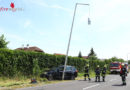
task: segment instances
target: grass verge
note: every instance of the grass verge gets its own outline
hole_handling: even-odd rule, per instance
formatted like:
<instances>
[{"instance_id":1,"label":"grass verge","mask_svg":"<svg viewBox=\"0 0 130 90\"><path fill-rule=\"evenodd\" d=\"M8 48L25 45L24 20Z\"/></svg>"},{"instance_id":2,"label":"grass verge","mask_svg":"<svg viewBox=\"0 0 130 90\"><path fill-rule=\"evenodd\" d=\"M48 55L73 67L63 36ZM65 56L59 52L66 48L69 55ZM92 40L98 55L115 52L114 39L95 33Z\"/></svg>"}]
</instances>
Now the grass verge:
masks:
<instances>
[{"instance_id":1,"label":"grass verge","mask_svg":"<svg viewBox=\"0 0 130 90\"><path fill-rule=\"evenodd\" d=\"M34 86L32 87L37 86L42 86L48 84L53 84L61 82L67 82L72 80L62 80L64 81L60 80L48 81L48 80L44 78L45 79L41 78L37 78L37 82L38 83L34 84L29 83L31 82L31 79L27 79L29 78L23 80L19 79L19 80L15 78L11 79L3 77L1 77L0 80L0 90L15 90L17 88L21 88L30 87Z\"/></svg>"},{"instance_id":2,"label":"grass verge","mask_svg":"<svg viewBox=\"0 0 130 90\"><path fill-rule=\"evenodd\" d=\"M62 82L67 82L72 80L62 80L64 81L60 80L48 81L47 79L43 78L37 78L38 83L34 84L29 83L31 82L31 79L29 78L24 77L20 77L10 78L12 79L5 77L0 77L0 90L15 90L17 88L31 87L34 86L40 86L48 84L52 84ZM84 79L84 73L78 73L78 77L75 79L78 80ZM91 78L94 77L95 73L94 75L94 72L91 72L90 75Z\"/></svg>"}]
</instances>

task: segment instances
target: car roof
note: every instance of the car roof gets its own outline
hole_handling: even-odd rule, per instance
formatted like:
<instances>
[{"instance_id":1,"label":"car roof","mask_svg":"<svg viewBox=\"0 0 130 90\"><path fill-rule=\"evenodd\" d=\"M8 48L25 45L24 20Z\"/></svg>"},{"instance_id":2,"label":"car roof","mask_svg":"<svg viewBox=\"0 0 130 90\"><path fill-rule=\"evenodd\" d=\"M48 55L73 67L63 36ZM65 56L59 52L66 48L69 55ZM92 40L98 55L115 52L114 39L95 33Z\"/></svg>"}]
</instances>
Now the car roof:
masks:
<instances>
[{"instance_id":1,"label":"car roof","mask_svg":"<svg viewBox=\"0 0 130 90\"><path fill-rule=\"evenodd\" d=\"M75 67L73 66L67 65L66 67ZM62 66L58 66L60 67L64 67L64 65L60 65Z\"/></svg>"}]
</instances>

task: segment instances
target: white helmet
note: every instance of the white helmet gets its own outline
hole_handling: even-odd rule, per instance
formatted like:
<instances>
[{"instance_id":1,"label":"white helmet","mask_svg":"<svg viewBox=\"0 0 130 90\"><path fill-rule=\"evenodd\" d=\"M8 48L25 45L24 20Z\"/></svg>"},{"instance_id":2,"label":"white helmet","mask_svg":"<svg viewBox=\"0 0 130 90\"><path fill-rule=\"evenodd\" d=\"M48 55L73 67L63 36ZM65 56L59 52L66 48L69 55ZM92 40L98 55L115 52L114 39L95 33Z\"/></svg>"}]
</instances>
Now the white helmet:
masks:
<instances>
[{"instance_id":1,"label":"white helmet","mask_svg":"<svg viewBox=\"0 0 130 90\"><path fill-rule=\"evenodd\" d=\"M124 66L124 63L122 63L122 66Z\"/></svg>"}]
</instances>

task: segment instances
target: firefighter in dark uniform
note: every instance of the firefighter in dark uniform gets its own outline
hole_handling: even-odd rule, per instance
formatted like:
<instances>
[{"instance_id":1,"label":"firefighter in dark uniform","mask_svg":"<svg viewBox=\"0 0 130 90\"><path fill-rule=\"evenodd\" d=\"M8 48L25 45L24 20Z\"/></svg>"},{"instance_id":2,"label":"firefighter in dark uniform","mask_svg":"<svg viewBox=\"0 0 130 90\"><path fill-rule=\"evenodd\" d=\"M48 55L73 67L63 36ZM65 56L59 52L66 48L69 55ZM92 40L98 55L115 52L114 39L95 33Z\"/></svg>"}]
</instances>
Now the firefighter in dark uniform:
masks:
<instances>
[{"instance_id":1,"label":"firefighter in dark uniform","mask_svg":"<svg viewBox=\"0 0 130 90\"><path fill-rule=\"evenodd\" d=\"M86 77L88 77L89 82L91 80L89 76L89 65L88 63L85 67L85 70L84 79L86 82Z\"/></svg>"},{"instance_id":2,"label":"firefighter in dark uniform","mask_svg":"<svg viewBox=\"0 0 130 90\"><path fill-rule=\"evenodd\" d=\"M122 64L122 69L121 67L120 75L122 79L122 83L123 81L122 85L126 85L126 81L127 71L126 66L125 68L124 64Z\"/></svg>"},{"instance_id":3,"label":"firefighter in dark uniform","mask_svg":"<svg viewBox=\"0 0 130 90\"><path fill-rule=\"evenodd\" d=\"M97 67L95 71L95 77L96 75L95 80L96 83L97 81L100 82L100 68L98 64Z\"/></svg>"},{"instance_id":4,"label":"firefighter in dark uniform","mask_svg":"<svg viewBox=\"0 0 130 90\"><path fill-rule=\"evenodd\" d=\"M106 70L106 65L103 66L105 67L103 67L101 72L102 76L102 81L105 82L105 78L106 72L107 68Z\"/></svg>"}]
</instances>

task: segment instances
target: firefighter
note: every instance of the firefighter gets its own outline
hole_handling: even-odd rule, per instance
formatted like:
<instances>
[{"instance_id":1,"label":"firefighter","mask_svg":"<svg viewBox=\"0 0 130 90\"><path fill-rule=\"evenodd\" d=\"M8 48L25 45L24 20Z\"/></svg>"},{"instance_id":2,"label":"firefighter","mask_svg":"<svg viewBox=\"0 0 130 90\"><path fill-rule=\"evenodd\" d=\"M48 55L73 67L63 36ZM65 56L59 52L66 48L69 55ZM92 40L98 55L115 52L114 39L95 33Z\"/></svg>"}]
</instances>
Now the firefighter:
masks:
<instances>
[{"instance_id":1,"label":"firefighter","mask_svg":"<svg viewBox=\"0 0 130 90\"><path fill-rule=\"evenodd\" d=\"M98 82L96 81L100 82L100 68L98 64L95 71L96 76L95 74L96 78L95 76L95 82Z\"/></svg>"},{"instance_id":2,"label":"firefighter","mask_svg":"<svg viewBox=\"0 0 130 90\"><path fill-rule=\"evenodd\" d=\"M103 67L101 72L102 76L102 81L105 82L106 69L106 65L103 66L105 67Z\"/></svg>"},{"instance_id":3,"label":"firefighter","mask_svg":"<svg viewBox=\"0 0 130 90\"><path fill-rule=\"evenodd\" d=\"M125 68L124 64L122 64L121 71L120 70L120 75L122 79L122 83L123 81L122 85L126 85L126 81L127 71L126 66Z\"/></svg>"},{"instance_id":4,"label":"firefighter","mask_svg":"<svg viewBox=\"0 0 130 90\"><path fill-rule=\"evenodd\" d=\"M89 76L89 65L88 63L85 67L85 70L84 79L86 82L86 77L88 77L89 82L91 80Z\"/></svg>"}]
</instances>

